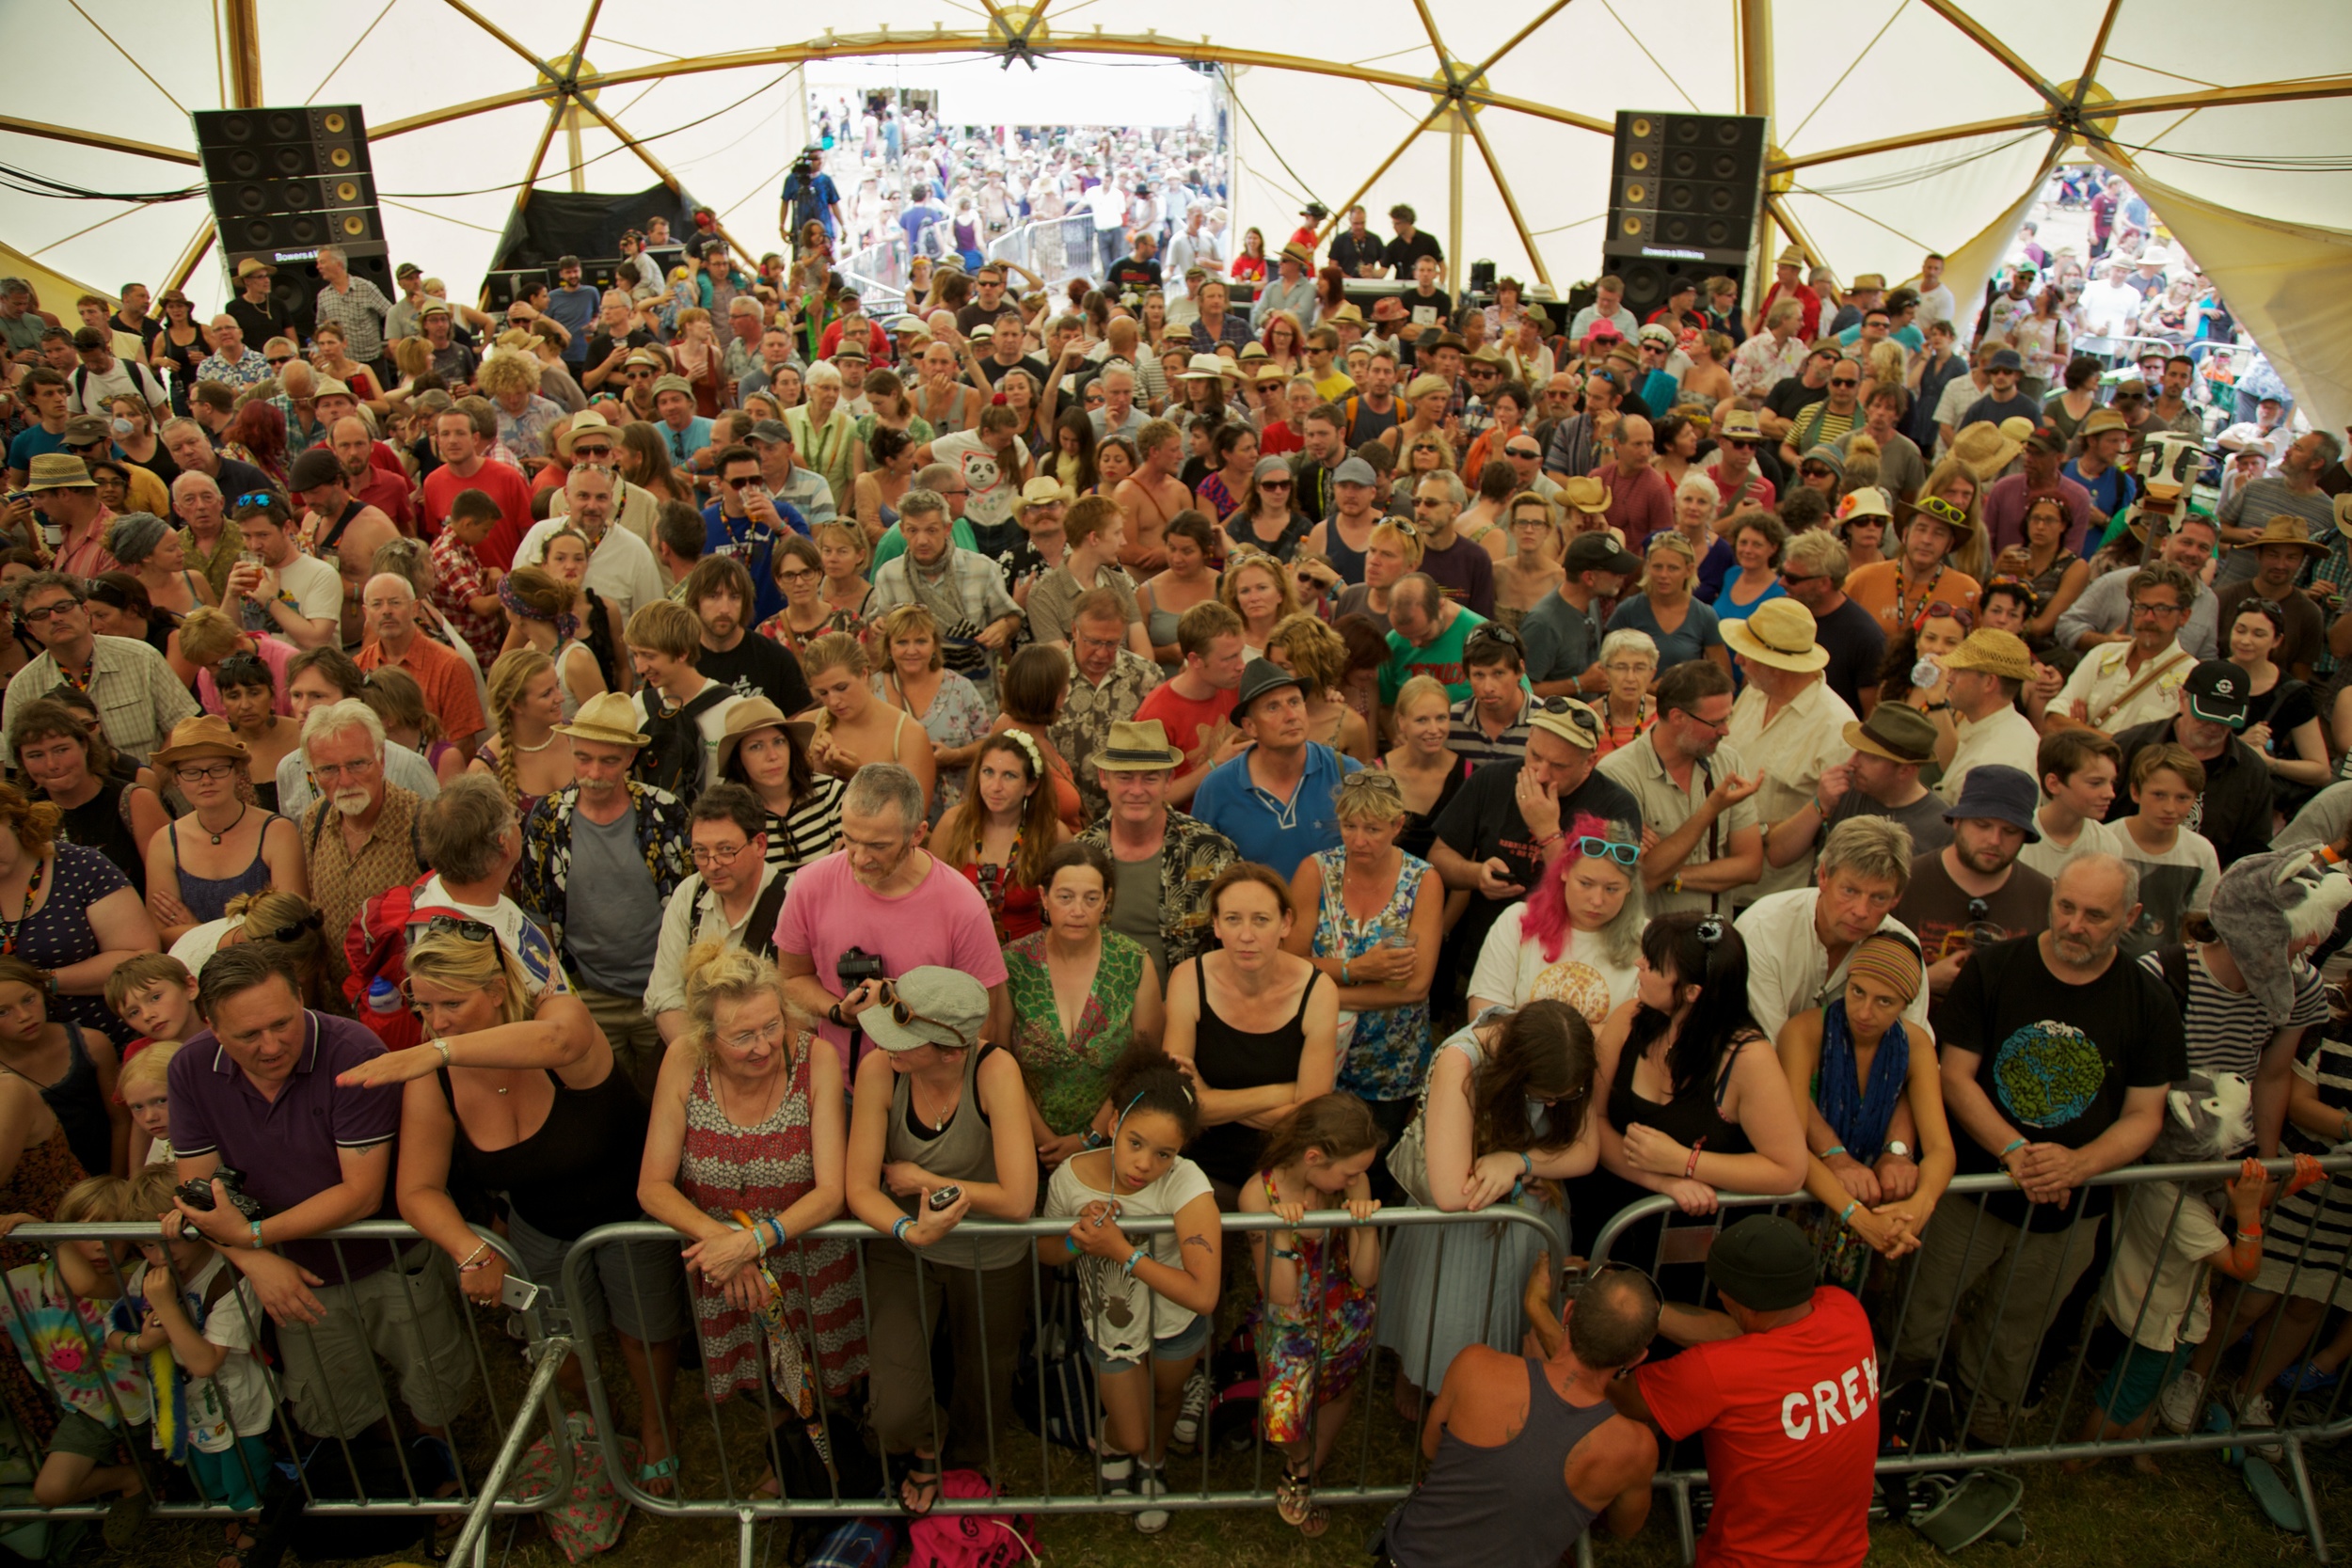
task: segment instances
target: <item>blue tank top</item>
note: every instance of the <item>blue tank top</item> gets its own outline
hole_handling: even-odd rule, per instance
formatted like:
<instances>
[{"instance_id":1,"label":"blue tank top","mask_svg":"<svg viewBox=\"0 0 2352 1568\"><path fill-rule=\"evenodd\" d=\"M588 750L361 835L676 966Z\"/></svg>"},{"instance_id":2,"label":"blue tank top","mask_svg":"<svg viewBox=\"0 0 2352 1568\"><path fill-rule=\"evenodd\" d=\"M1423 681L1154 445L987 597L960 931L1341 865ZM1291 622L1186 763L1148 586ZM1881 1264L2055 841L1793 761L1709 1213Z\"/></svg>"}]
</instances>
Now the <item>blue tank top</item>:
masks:
<instances>
[{"instance_id":1,"label":"blue tank top","mask_svg":"<svg viewBox=\"0 0 2352 1568\"><path fill-rule=\"evenodd\" d=\"M240 894L258 894L271 886L271 874L262 852L271 822L278 819L275 813L266 813L257 840L254 858L244 870L228 879L207 879L192 875L180 860L176 821L167 826L178 873L181 903L200 922L226 918L228 904Z\"/></svg>"},{"instance_id":2,"label":"blue tank top","mask_svg":"<svg viewBox=\"0 0 2352 1568\"><path fill-rule=\"evenodd\" d=\"M1552 1387L1539 1360L1523 1357L1529 1387L1527 1422L1517 1435L1498 1447L1470 1446L1447 1430L1422 1485L1393 1516L1387 1529L1388 1555L1399 1568L1435 1568L1460 1560L1462 1541L1475 1538L1481 1543L1480 1560L1493 1568L1554 1568L1596 1515L1567 1489L1565 1465L1575 1445L1616 1413L1609 1400L1583 1408L1572 1405Z\"/></svg>"}]
</instances>

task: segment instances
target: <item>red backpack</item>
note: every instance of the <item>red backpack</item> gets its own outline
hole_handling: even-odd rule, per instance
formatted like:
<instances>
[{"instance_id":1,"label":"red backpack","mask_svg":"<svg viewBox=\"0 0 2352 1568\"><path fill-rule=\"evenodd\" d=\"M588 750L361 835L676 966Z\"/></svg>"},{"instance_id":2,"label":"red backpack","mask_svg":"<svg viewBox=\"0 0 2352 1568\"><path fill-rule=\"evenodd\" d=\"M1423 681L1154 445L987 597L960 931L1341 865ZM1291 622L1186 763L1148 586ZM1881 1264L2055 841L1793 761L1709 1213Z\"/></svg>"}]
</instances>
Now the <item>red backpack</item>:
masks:
<instances>
[{"instance_id":1,"label":"red backpack","mask_svg":"<svg viewBox=\"0 0 2352 1568\"><path fill-rule=\"evenodd\" d=\"M368 898L342 939L348 972L342 987L353 1016L379 1036L388 1051L401 1050L422 1043L422 1026L413 1010L405 1004L389 1012L377 1012L367 1005L372 983L381 977L399 990L405 980L405 954L407 928L424 887L434 877L430 872L412 884L399 884Z\"/></svg>"}]
</instances>

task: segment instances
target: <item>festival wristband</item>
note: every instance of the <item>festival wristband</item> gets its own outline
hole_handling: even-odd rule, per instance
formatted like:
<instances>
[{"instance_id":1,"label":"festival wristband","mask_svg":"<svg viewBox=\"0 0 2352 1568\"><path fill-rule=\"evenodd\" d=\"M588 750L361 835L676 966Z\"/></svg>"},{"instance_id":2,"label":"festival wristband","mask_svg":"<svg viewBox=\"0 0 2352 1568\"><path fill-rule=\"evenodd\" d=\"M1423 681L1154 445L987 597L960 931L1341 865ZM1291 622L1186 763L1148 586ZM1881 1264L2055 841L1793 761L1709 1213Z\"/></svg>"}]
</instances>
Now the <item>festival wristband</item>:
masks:
<instances>
[{"instance_id":1,"label":"festival wristband","mask_svg":"<svg viewBox=\"0 0 2352 1568\"><path fill-rule=\"evenodd\" d=\"M905 1243L907 1231L916 1224L912 1216L900 1216L892 1228L893 1238Z\"/></svg>"},{"instance_id":2,"label":"festival wristband","mask_svg":"<svg viewBox=\"0 0 2352 1568\"><path fill-rule=\"evenodd\" d=\"M265 1244L263 1240L262 1222L257 1219L249 1222L254 1250L262 1250Z\"/></svg>"},{"instance_id":3,"label":"festival wristband","mask_svg":"<svg viewBox=\"0 0 2352 1568\"><path fill-rule=\"evenodd\" d=\"M1851 1216L1859 1206L1858 1200L1850 1200L1839 1215L1839 1223L1842 1227L1850 1226Z\"/></svg>"},{"instance_id":4,"label":"festival wristband","mask_svg":"<svg viewBox=\"0 0 2352 1568\"><path fill-rule=\"evenodd\" d=\"M1533 1173L1532 1158L1524 1151L1520 1151L1518 1155L1522 1162L1523 1177L1532 1177Z\"/></svg>"},{"instance_id":5,"label":"festival wristband","mask_svg":"<svg viewBox=\"0 0 2352 1568\"><path fill-rule=\"evenodd\" d=\"M1065 1234L1062 1240L1067 1253L1072 1256L1076 1256L1080 1249L1075 1240L1074 1235Z\"/></svg>"},{"instance_id":6,"label":"festival wristband","mask_svg":"<svg viewBox=\"0 0 2352 1568\"><path fill-rule=\"evenodd\" d=\"M2241 1243L2249 1241L2261 1241L2265 1233L2259 1224L2251 1227L2242 1227L2236 1232L2236 1240Z\"/></svg>"},{"instance_id":7,"label":"festival wristband","mask_svg":"<svg viewBox=\"0 0 2352 1568\"><path fill-rule=\"evenodd\" d=\"M1122 1273L1132 1278L1136 1267L1149 1257L1148 1247L1139 1244L1133 1251L1122 1266Z\"/></svg>"},{"instance_id":8,"label":"festival wristband","mask_svg":"<svg viewBox=\"0 0 2352 1568\"><path fill-rule=\"evenodd\" d=\"M1832 1158L1849 1153L1844 1145L1838 1144L1821 1151L1818 1157L1825 1162Z\"/></svg>"},{"instance_id":9,"label":"festival wristband","mask_svg":"<svg viewBox=\"0 0 2352 1568\"><path fill-rule=\"evenodd\" d=\"M1997 1162L2005 1162L2010 1155L2026 1145L2027 1140L2022 1136L2015 1138L2001 1150L1996 1157Z\"/></svg>"},{"instance_id":10,"label":"festival wristband","mask_svg":"<svg viewBox=\"0 0 2352 1568\"><path fill-rule=\"evenodd\" d=\"M1684 1174L1686 1180L1694 1179L1695 1171L1706 1139L1702 1136L1695 1140L1690 1151Z\"/></svg>"}]
</instances>

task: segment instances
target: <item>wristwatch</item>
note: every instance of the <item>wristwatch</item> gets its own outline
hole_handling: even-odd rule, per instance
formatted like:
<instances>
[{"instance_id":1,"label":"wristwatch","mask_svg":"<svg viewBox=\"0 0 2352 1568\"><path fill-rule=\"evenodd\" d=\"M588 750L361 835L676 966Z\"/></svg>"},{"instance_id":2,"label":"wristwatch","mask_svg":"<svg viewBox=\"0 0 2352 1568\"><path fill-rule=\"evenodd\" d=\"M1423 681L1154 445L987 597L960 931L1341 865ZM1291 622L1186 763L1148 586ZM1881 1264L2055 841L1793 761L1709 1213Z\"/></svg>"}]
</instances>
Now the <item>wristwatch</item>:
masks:
<instances>
[{"instance_id":1,"label":"wristwatch","mask_svg":"<svg viewBox=\"0 0 2352 1568\"><path fill-rule=\"evenodd\" d=\"M1883 1152L1884 1156L1891 1156L1909 1160L1916 1158L1910 1148L1900 1140L1891 1140L1884 1145Z\"/></svg>"}]
</instances>

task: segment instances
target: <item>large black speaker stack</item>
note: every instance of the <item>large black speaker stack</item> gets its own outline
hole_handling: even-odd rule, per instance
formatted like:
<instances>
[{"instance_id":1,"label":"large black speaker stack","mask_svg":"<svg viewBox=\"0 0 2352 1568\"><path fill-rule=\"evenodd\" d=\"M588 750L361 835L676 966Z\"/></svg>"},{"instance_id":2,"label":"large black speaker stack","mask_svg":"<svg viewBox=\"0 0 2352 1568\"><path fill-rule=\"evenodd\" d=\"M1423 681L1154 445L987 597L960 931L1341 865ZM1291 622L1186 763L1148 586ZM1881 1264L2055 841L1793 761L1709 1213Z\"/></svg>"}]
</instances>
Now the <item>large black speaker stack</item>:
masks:
<instances>
[{"instance_id":1,"label":"large black speaker stack","mask_svg":"<svg viewBox=\"0 0 2352 1568\"><path fill-rule=\"evenodd\" d=\"M1603 270L1624 279L1626 307L1641 318L1665 303L1675 279L1726 276L1744 283L1762 198L1766 137L1764 118L1671 112L1619 111L1616 121L1608 228L1603 247Z\"/></svg>"},{"instance_id":2,"label":"large black speaker stack","mask_svg":"<svg viewBox=\"0 0 2352 1568\"><path fill-rule=\"evenodd\" d=\"M343 250L354 277L371 279L389 297L397 297L372 173L364 119L358 104L199 111L192 118L225 265L232 279L238 261L256 257L277 268L272 293L293 312L306 337L310 329L320 283L314 259L319 248L332 245Z\"/></svg>"}]
</instances>

